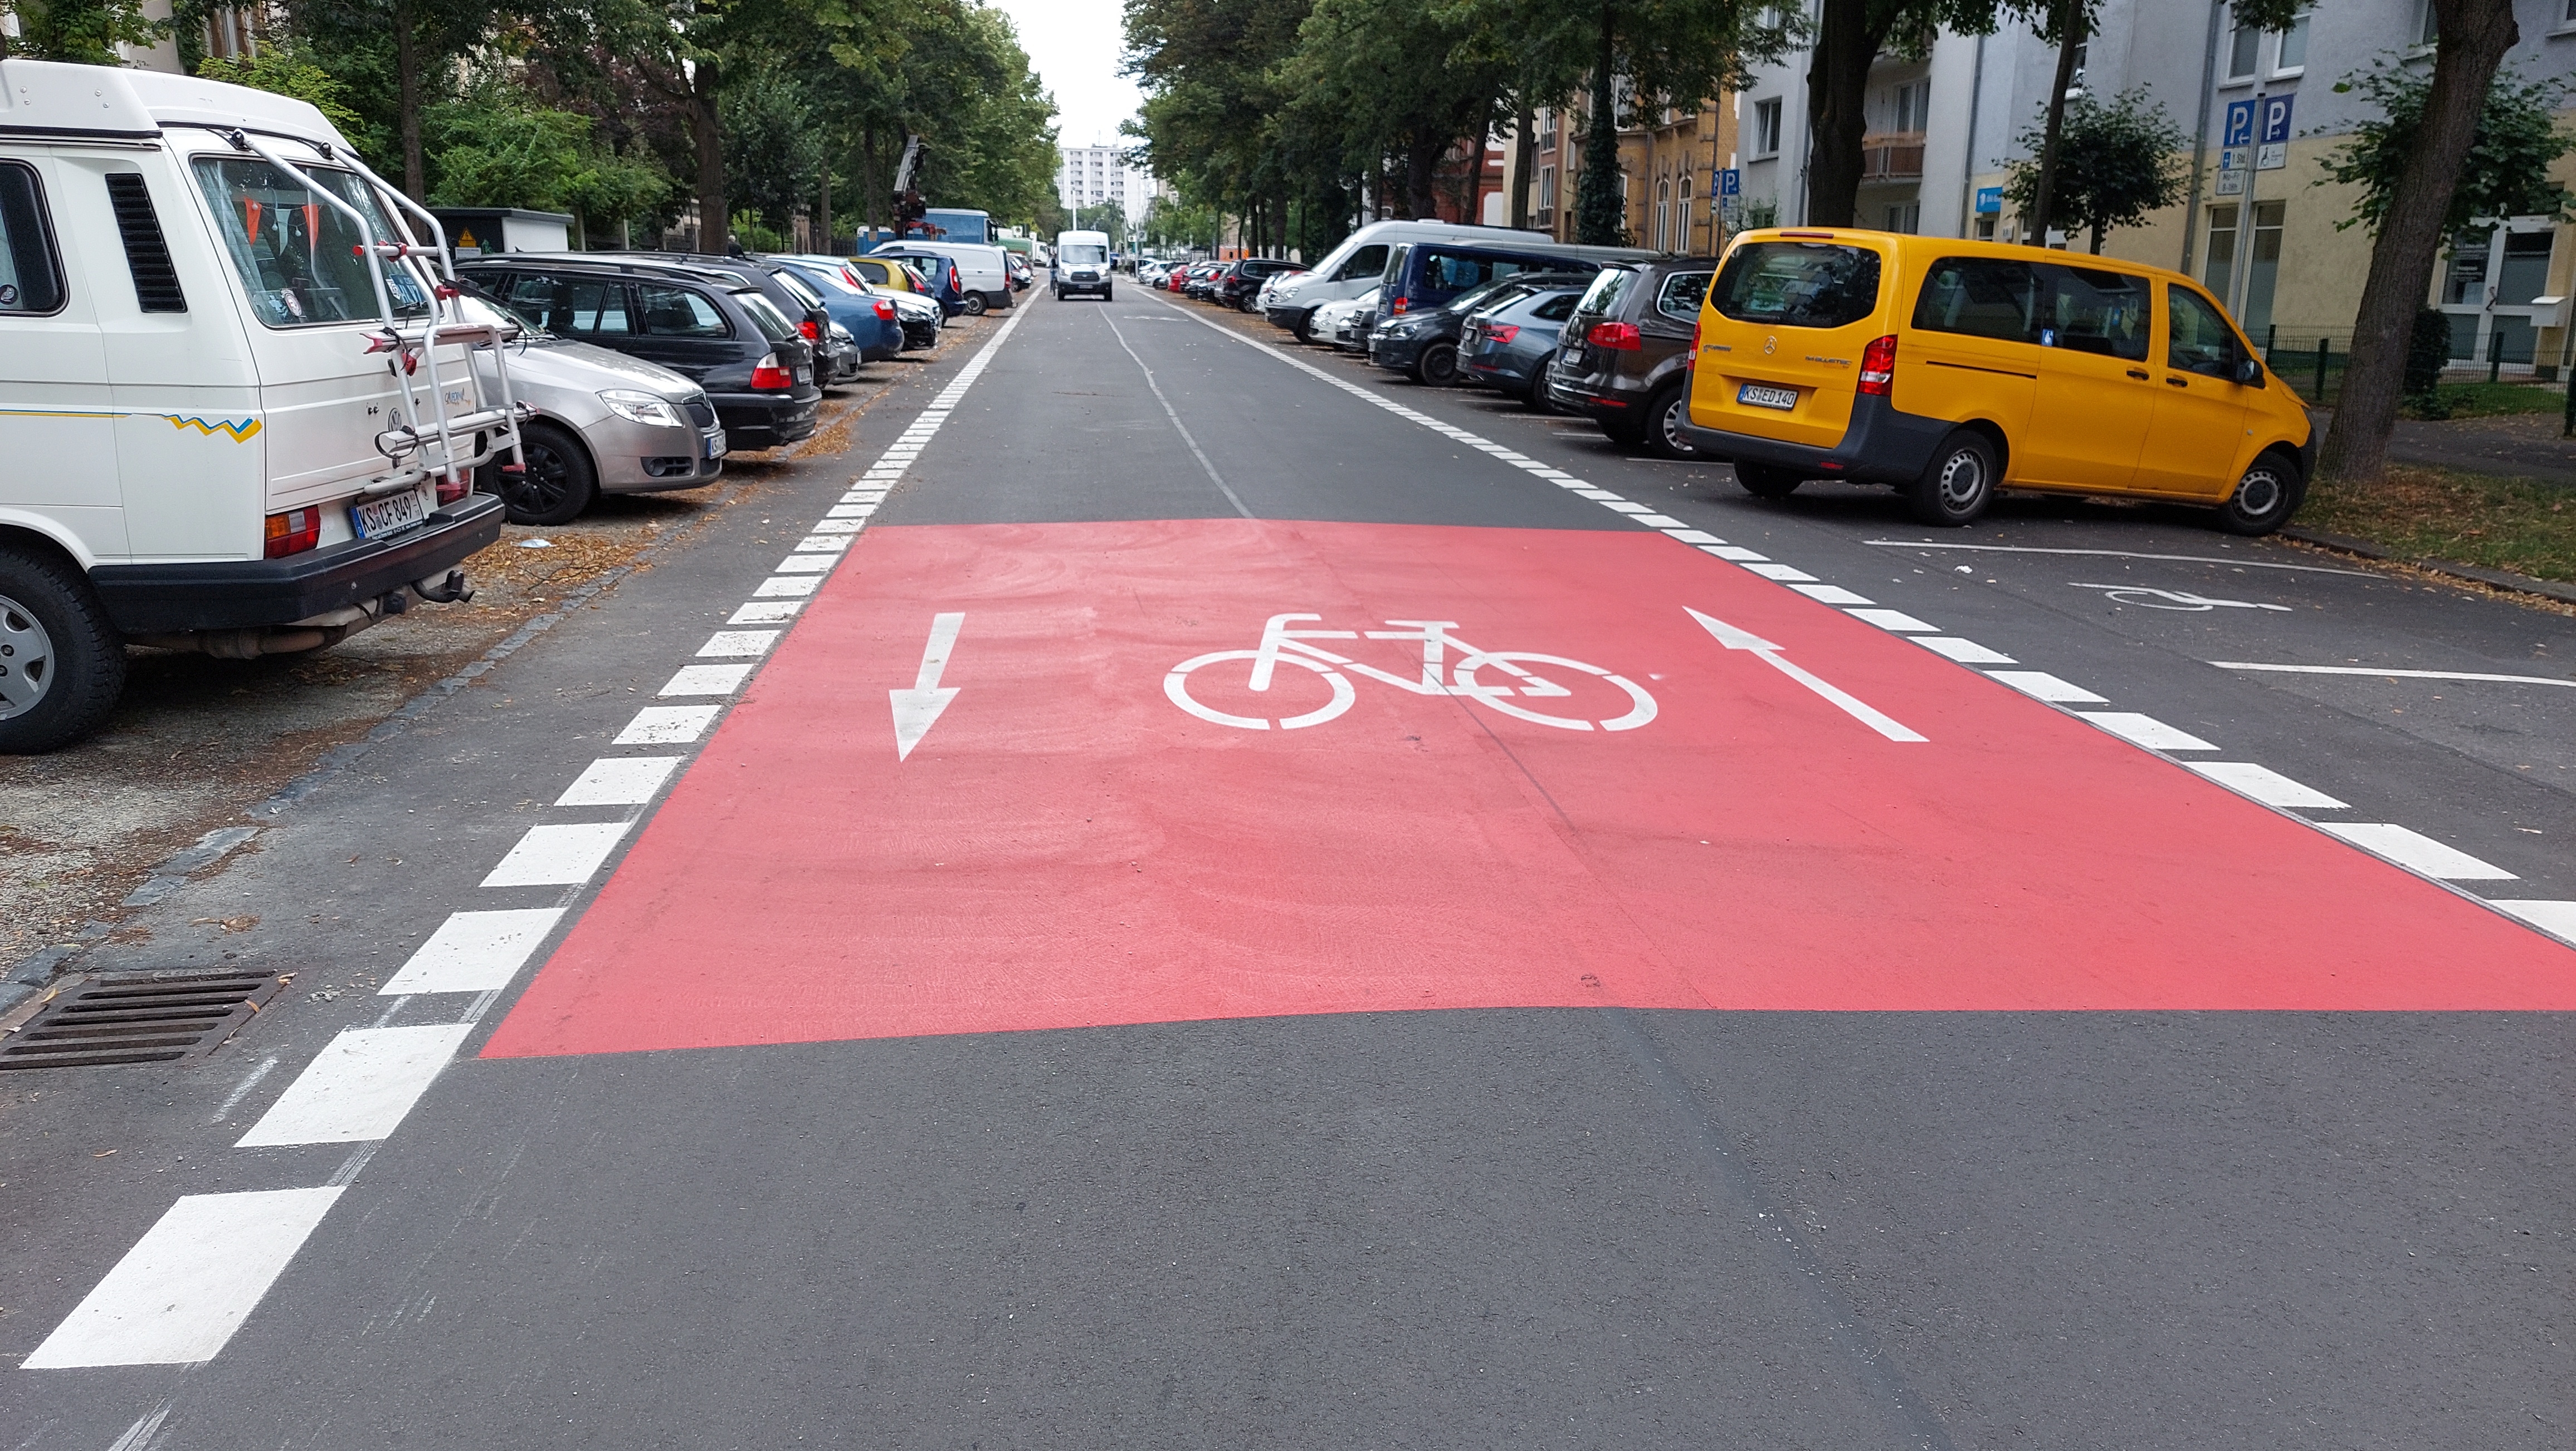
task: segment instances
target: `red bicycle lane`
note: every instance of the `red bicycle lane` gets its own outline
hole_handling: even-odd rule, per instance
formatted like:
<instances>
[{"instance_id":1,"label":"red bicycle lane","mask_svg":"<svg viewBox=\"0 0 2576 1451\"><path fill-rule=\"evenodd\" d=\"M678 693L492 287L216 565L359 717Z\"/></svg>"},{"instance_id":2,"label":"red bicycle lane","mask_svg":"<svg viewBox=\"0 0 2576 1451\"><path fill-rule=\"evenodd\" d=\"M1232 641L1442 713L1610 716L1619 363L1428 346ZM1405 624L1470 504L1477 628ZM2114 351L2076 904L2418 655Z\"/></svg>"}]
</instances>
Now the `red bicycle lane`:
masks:
<instances>
[{"instance_id":1,"label":"red bicycle lane","mask_svg":"<svg viewBox=\"0 0 2576 1451\"><path fill-rule=\"evenodd\" d=\"M487 1056L602 1052L1353 1011L1602 1005L1746 1009L2531 1009L2576 1006L2576 952L1901 639L1655 534L1231 520L875 528L854 548L484 1050ZM1294 628L1412 635L1311 642L1397 679L1421 678L1426 619L1484 650L1550 654L1616 673L1655 703L1634 729L1562 729L1456 694L1414 693L1355 669L1291 663L1263 695L1246 688L1266 620L1311 613ZM908 755L899 755L888 694L918 685L938 616L962 615L936 685L956 692ZM1603 722L1634 715L1635 696L1597 673L1531 665L1569 693L1518 700L1523 711ZM1856 714L1703 627L1694 610L1781 648L1779 656L1855 698ZM1296 730L1221 723L1326 712L1342 679L1349 708ZM1179 698L1165 688L1173 667L1214 652L1245 652L1192 670Z\"/></svg>"}]
</instances>

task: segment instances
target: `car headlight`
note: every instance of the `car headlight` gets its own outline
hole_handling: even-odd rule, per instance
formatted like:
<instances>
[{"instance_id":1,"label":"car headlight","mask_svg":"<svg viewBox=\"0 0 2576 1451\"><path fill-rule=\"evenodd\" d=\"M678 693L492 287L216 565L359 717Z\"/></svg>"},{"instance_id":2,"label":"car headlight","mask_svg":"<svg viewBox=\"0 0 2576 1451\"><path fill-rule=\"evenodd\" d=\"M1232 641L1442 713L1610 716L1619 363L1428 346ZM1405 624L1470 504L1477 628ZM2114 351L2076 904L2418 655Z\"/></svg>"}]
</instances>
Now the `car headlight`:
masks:
<instances>
[{"instance_id":1,"label":"car headlight","mask_svg":"<svg viewBox=\"0 0 2576 1451\"><path fill-rule=\"evenodd\" d=\"M617 416L640 425L662 427L682 427L682 420L669 402L655 395L635 390L607 390L599 394L603 403Z\"/></svg>"}]
</instances>

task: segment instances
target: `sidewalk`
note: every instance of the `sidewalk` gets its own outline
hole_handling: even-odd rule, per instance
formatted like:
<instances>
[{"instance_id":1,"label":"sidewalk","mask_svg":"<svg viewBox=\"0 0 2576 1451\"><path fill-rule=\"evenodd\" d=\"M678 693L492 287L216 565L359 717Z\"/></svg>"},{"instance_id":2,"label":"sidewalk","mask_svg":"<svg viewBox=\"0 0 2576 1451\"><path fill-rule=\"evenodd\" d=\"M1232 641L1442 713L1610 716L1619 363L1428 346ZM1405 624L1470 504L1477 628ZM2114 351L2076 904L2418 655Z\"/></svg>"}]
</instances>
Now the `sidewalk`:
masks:
<instances>
[{"instance_id":1,"label":"sidewalk","mask_svg":"<svg viewBox=\"0 0 2576 1451\"><path fill-rule=\"evenodd\" d=\"M2562 419L2556 414L2526 414L2435 422L2399 420L2388 453L2392 461L2576 486L2576 441L2560 437Z\"/></svg>"}]
</instances>

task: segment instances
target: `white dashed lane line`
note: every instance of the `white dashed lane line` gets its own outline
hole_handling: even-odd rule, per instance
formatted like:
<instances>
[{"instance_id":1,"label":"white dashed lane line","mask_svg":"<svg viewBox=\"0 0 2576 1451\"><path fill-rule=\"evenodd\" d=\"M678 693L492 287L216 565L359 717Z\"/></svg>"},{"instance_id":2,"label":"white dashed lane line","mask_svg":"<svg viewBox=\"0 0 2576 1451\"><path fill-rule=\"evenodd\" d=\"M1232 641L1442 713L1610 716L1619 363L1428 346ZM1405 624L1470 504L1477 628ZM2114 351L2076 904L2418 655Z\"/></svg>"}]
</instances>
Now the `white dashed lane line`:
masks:
<instances>
[{"instance_id":1,"label":"white dashed lane line","mask_svg":"<svg viewBox=\"0 0 2576 1451\"><path fill-rule=\"evenodd\" d=\"M306 1067L235 1146L251 1148L330 1143L362 1144L324 1186L187 1196L178 1200L23 1364L30 1369L203 1362L217 1356L382 1140L391 1134L564 916L573 894L593 878L636 823L632 817L616 822L542 823L530 828L481 882L484 889L560 888L566 900L544 908L454 911L380 991L391 1001L377 1026L343 1031ZM726 621L727 626L789 625L865 526L892 483L933 437L1025 313L1007 321L913 423ZM558 808L624 807L639 814L686 761L668 753L602 757L590 763L553 803ZM729 628L712 634L695 658L728 663L683 665L657 693L664 697L733 697L746 685L784 630ZM616 746L665 747L697 743L717 723L724 705L646 705L613 739ZM452 1022L398 1027L384 1025L414 996L474 994ZM148 1415L136 1428L148 1438L159 1417Z\"/></svg>"}]
</instances>

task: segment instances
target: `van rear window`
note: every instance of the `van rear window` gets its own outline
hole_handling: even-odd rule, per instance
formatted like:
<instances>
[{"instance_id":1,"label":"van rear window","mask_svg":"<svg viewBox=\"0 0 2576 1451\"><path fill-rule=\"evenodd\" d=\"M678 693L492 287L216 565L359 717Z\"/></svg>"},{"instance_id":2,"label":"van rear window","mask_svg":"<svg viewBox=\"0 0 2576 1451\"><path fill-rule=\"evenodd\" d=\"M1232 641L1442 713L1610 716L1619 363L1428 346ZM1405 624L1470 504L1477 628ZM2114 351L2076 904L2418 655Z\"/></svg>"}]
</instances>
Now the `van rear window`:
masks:
<instances>
[{"instance_id":1,"label":"van rear window","mask_svg":"<svg viewBox=\"0 0 2576 1451\"><path fill-rule=\"evenodd\" d=\"M1839 328L1866 318L1876 309L1882 262L1875 250L1843 244L1781 241L1747 244L1728 258L1713 290L1713 306L1722 316L1738 322L1804 328Z\"/></svg>"},{"instance_id":2,"label":"van rear window","mask_svg":"<svg viewBox=\"0 0 2576 1451\"><path fill-rule=\"evenodd\" d=\"M29 166L0 162L0 314L41 314L55 312L63 303L61 276L36 177Z\"/></svg>"},{"instance_id":3,"label":"van rear window","mask_svg":"<svg viewBox=\"0 0 2576 1451\"><path fill-rule=\"evenodd\" d=\"M363 236L343 212L311 195L299 181L261 161L198 156L192 168L216 220L220 236L258 320L273 328L349 322L380 315L368 268L358 250ZM366 218L379 242L397 237L369 188L352 173L318 165L302 168ZM405 267L385 268L389 299L399 315L425 310L426 297Z\"/></svg>"}]
</instances>

